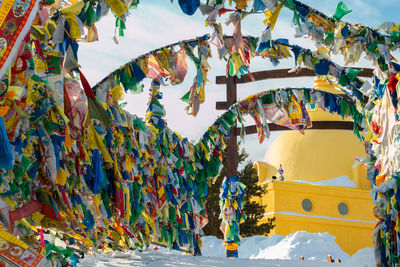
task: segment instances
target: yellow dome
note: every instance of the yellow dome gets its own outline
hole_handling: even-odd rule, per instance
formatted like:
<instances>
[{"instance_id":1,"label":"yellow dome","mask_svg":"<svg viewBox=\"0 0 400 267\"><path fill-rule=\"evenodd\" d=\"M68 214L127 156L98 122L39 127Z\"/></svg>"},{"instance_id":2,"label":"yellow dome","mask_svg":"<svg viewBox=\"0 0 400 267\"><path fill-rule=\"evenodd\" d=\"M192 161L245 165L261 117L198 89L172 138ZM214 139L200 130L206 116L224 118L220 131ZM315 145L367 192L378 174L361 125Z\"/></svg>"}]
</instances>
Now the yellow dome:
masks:
<instances>
[{"instance_id":1,"label":"yellow dome","mask_svg":"<svg viewBox=\"0 0 400 267\"><path fill-rule=\"evenodd\" d=\"M264 157L263 162L256 162L255 166L258 171L260 183L273 176L279 176L277 171L282 164L284 179L288 181L299 180L303 180L315 182L332 179L341 176L347 176L352 179L358 188L362 189L369 188L368 180L365 178L366 170L358 163L356 163L354 157L365 157L365 151L363 143L354 135L352 130L306 130L303 136L299 131L287 130L280 135L269 147ZM308 108L311 121L342 121L343 119L339 116L317 108L312 110ZM315 78L315 88L332 93L340 93L331 83L324 78ZM351 121L351 117L344 120Z\"/></svg>"},{"instance_id":2,"label":"yellow dome","mask_svg":"<svg viewBox=\"0 0 400 267\"><path fill-rule=\"evenodd\" d=\"M304 136L297 131L286 131L279 136L270 146L265 155L263 160L277 169L281 163L284 171L284 178L289 181L294 180L320 181L335 178L339 176L347 176L351 178L353 175L354 156L365 156L364 148L362 144L350 130L306 130Z\"/></svg>"}]
</instances>

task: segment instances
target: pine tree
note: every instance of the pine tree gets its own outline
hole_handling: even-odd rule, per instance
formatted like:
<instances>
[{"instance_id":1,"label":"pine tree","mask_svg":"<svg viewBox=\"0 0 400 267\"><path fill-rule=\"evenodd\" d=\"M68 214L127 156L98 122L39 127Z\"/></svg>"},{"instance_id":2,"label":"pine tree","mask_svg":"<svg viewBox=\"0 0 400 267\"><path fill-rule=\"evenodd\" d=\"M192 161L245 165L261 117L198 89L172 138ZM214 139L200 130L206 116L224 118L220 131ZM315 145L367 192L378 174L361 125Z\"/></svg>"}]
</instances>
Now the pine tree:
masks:
<instances>
[{"instance_id":1,"label":"pine tree","mask_svg":"<svg viewBox=\"0 0 400 267\"><path fill-rule=\"evenodd\" d=\"M247 219L244 223L240 224L240 232L241 236L246 237L256 235L263 235L267 234L271 231L274 226L274 219L269 219L266 223L260 224L258 223L263 217L264 212L266 207L256 202L254 198L263 196L264 190L261 186L257 184L258 180L257 176L256 171L253 167L252 162L248 161L242 170L238 174L241 179L241 182L246 185L245 193L246 192L245 212L247 216Z\"/></svg>"},{"instance_id":2,"label":"pine tree","mask_svg":"<svg viewBox=\"0 0 400 267\"><path fill-rule=\"evenodd\" d=\"M259 204L252 198L259 197L263 194L264 190L262 187L257 184L258 178L255 170L251 161L246 161L249 155L243 149L238 153L238 160L239 166L245 162L244 166L238 173L241 179L241 182L247 186L245 190L246 194L245 212L248 220L240 225L240 232L241 236L264 235L269 233L274 226L274 220L272 219L265 223L258 225L258 223L263 216L265 208L266 207ZM219 228L221 223L221 219L219 219L220 210L219 205L219 199L220 189L223 179L226 175L226 155L224 152L223 157L223 167L214 184L210 185L208 192L207 202L206 206L208 214L209 220L208 224L203 228L205 235L212 235L222 239L223 235Z\"/></svg>"}]
</instances>

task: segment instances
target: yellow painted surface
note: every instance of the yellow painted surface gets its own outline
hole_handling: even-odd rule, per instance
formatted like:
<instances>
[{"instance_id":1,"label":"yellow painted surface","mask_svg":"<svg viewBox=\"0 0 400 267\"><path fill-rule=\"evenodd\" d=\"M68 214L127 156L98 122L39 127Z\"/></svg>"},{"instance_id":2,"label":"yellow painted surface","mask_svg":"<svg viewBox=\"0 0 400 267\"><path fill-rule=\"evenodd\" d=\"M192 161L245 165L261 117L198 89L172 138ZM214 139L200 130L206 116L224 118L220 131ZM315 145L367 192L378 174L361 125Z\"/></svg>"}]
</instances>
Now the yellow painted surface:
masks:
<instances>
[{"instance_id":1,"label":"yellow painted surface","mask_svg":"<svg viewBox=\"0 0 400 267\"><path fill-rule=\"evenodd\" d=\"M369 180L366 178L367 172L366 168L361 165L361 164L357 162L357 163L354 164L352 170L352 177L353 181L357 187L357 188L365 190L370 190L371 187L370 184Z\"/></svg>"},{"instance_id":2,"label":"yellow painted surface","mask_svg":"<svg viewBox=\"0 0 400 267\"><path fill-rule=\"evenodd\" d=\"M352 120L350 117L344 118L336 114L332 114L326 111L324 111L318 108L312 109L307 108L309 114L312 121L350 121Z\"/></svg>"},{"instance_id":3,"label":"yellow painted surface","mask_svg":"<svg viewBox=\"0 0 400 267\"><path fill-rule=\"evenodd\" d=\"M304 135L297 131L285 131L271 144L264 157L263 161L268 163L268 167L273 167L265 173L269 174L274 171L274 168L278 169L281 163L283 167L285 180L300 180L317 181L326 180L345 175L353 179L353 172L352 167L355 162L354 157L365 157L365 151L364 146L356 137L351 130L306 130ZM338 115L316 108L308 111L312 121L342 121L343 119ZM321 89L335 93L340 92L323 85ZM272 176L260 176L261 181ZM369 185L367 184L361 188L366 189ZM345 121L352 121L348 117ZM365 185L359 180L359 184Z\"/></svg>"},{"instance_id":4,"label":"yellow painted surface","mask_svg":"<svg viewBox=\"0 0 400 267\"><path fill-rule=\"evenodd\" d=\"M277 170L278 170L275 166L271 165L266 162L260 161L258 161L254 163L254 166L257 171L257 174L259 178L259 182L261 183L265 181L265 179L267 179L277 175Z\"/></svg>"},{"instance_id":5,"label":"yellow painted surface","mask_svg":"<svg viewBox=\"0 0 400 267\"><path fill-rule=\"evenodd\" d=\"M296 131L285 131L270 145L264 157L263 161L254 163L259 178L259 182L265 189L264 195L257 201L267 206L263 220L275 217L275 227L270 234L286 235L302 230L315 233L320 232L327 232L336 237L337 244L347 253L351 255L363 248L372 246L372 234L376 221L373 215L373 205L369 192L370 186L366 176L366 170L353 157L365 157L364 145L357 139L351 130L306 130L304 135ZM340 176L346 176L352 179L358 189L339 187L312 185L292 182L298 180L314 182L333 179ZM310 106L307 106L312 121L342 121L341 117L319 109L310 110ZM326 79L316 79L315 85L317 89L340 94ZM269 180L274 176L278 177L277 170L282 163L285 181ZM302 204L303 199L309 199L312 203L312 208L309 212L303 209ZM348 212L345 216L339 213L338 205L342 202L348 206ZM348 117L346 121L352 121Z\"/></svg>"},{"instance_id":6,"label":"yellow painted surface","mask_svg":"<svg viewBox=\"0 0 400 267\"><path fill-rule=\"evenodd\" d=\"M306 130L304 135L296 131L285 131L271 144L264 157L263 161L277 169L282 164L285 180L299 180L318 181L331 179L340 176L347 176L352 179L353 174L352 167L355 162L353 156L362 157L366 156L363 144L355 137L351 130ZM260 177L261 182L263 179L272 177Z\"/></svg>"},{"instance_id":7,"label":"yellow painted surface","mask_svg":"<svg viewBox=\"0 0 400 267\"><path fill-rule=\"evenodd\" d=\"M376 221L372 211L373 207L370 196L368 191L350 188L302 184L293 182L271 181L261 184L265 187L266 192L260 201L267 205L264 219L275 217L275 227L270 234L287 235L294 232L302 230L315 233L320 232L329 232L330 235L336 236L336 242L345 252L351 255L363 248L368 247L373 247L372 240L372 232ZM338 204L344 202L348 207L348 215L341 215L338 210ZM302 208L302 200L309 199L312 203L312 210L308 212Z\"/></svg>"}]
</instances>

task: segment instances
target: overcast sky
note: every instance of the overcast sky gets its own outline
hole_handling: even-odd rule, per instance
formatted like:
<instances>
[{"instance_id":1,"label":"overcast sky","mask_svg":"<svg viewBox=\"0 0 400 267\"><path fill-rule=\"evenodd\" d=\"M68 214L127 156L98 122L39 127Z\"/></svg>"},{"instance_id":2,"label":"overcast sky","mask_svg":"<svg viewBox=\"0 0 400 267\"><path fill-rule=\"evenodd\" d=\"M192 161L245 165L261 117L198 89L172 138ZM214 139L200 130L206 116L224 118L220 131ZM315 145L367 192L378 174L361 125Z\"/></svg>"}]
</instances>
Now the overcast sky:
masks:
<instances>
[{"instance_id":1,"label":"overcast sky","mask_svg":"<svg viewBox=\"0 0 400 267\"><path fill-rule=\"evenodd\" d=\"M131 11L131 15L127 18L125 37L118 37L119 45L115 44L112 39L114 33L115 17L109 15L96 24L99 36L99 42L86 44L80 43L78 59L84 73L92 86L114 70L130 60L159 47L182 40L189 39L212 32L210 28L205 27L204 18L199 10L192 16L185 15L180 9L176 0L171 4L169 0L142 0L136 10ZM180 85L163 87L162 91L164 96L162 102L165 106L167 113L166 119L170 128L178 132L184 137L197 141L206 130L222 112L215 110L215 102L225 100L225 87L221 85L215 85L215 76L225 75L225 62L219 60L214 52L213 58L209 60L212 69L207 76L210 81L206 87L206 99L196 118L185 114L186 103L179 99L191 86L195 73L194 65L188 57L189 68L185 81ZM385 21L399 22L400 6L400 0L348 0L344 3L353 11L342 19L352 23L361 23L374 28ZM271 80L251 83L238 86L238 98L242 99L257 92L282 87L313 87L313 78L301 78L299 79ZM294 39L294 29L291 25L293 13L283 8L273 32L273 38L287 38L294 44L313 49L312 42L305 38ZM129 93L125 100L128 104L125 108L131 113L144 118L148 96L149 81L145 81L144 93L135 95ZM273 133L272 138L259 145L257 135L246 136L244 145L252 160L261 160L269 144L280 133ZM259 36L264 28L263 21L265 17L262 13L246 17L242 22L242 31L244 35ZM325 0L305 0L302 2L328 15L332 15L339 1ZM269 60L256 58L251 62L250 71L274 69ZM294 66L293 58L282 62L277 68L286 68ZM225 26L225 18L218 21L224 25L224 34L231 34L233 28ZM371 67L366 61L362 61L358 66ZM341 58L334 58L335 63L343 64ZM253 124L251 117L246 118L248 125Z\"/></svg>"}]
</instances>

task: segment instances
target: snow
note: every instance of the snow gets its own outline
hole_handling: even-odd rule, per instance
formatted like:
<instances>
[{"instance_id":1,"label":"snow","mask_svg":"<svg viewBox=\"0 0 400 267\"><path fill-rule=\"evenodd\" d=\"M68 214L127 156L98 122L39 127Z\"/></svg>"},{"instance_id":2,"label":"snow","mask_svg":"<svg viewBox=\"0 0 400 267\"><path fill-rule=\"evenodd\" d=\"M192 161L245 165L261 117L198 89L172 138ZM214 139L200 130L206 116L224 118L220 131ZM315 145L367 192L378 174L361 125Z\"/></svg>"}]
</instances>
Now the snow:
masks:
<instances>
[{"instance_id":1,"label":"snow","mask_svg":"<svg viewBox=\"0 0 400 267\"><path fill-rule=\"evenodd\" d=\"M309 233L304 231L300 231L286 236L274 235L270 237L256 236L242 239L239 249L239 259L225 258L223 245L221 240L213 236L209 236L203 237L203 257L195 257L188 255L182 255L180 252L163 248L152 246L147 250L142 252L137 251L133 251L126 253L117 252L112 255L99 254L95 256L86 257L83 261L78 264L78 267L108 267L131 266L164 267L202 266L207 267L216 266L229 267L250 266L259 267L263 266L280 267L304 266L317 267L332 266L331 263L326 262L327 255L331 255L333 259L341 259L342 263L335 263L333 266L338 267L375 267L374 250L370 248L361 249L351 257L340 249L336 243L335 238L327 233ZM299 260L300 255L304 257L304 261Z\"/></svg>"},{"instance_id":2,"label":"snow","mask_svg":"<svg viewBox=\"0 0 400 267\"><path fill-rule=\"evenodd\" d=\"M302 180L288 181L290 182L294 182L299 183L316 185L327 186L344 187L353 188L357 188L352 179L351 179L347 176L340 176L329 180L325 180L317 182L306 181Z\"/></svg>"},{"instance_id":3,"label":"snow","mask_svg":"<svg viewBox=\"0 0 400 267\"><path fill-rule=\"evenodd\" d=\"M302 231L285 236L277 243L275 245L269 246L263 249L259 249L258 253L252 255L248 258L261 259L297 259L301 256L308 260L322 260L326 259L327 255L331 255L334 258L339 258L342 260L347 260L350 258L348 254L344 253L335 241L335 237L330 235L327 233L320 233L314 234ZM249 253L255 249L248 246Z\"/></svg>"},{"instance_id":4,"label":"snow","mask_svg":"<svg viewBox=\"0 0 400 267\"><path fill-rule=\"evenodd\" d=\"M372 248L363 248L365 249L360 249L357 253L352 256L347 263L350 266L369 267L376 267L374 252L374 249Z\"/></svg>"},{"instance_id":5,"label":"snow","mask_svg":"<svg viewBox=\"0 0 400 267\"><path fill-rule=\"evenodd\" d=\"M307 260L326 260L327 255L331 255L334 259L338 258L343 261L351 259L349 255L341 250L341 248L336 244L334 235L333 237L328 233L311 233L304 231L300 231L287 236L273 235L271 237L259 236L255 236L247 238L242 238L239 250L239 258L262 259L298 259L301 255ZM202 238L203 242L203 256L224 257L224 250L222 245L222 241L212 236L207 236Z\"/></svg>"},{"instance_id":6,"label":"snow","mask_svg":"<svg viewBox=\"0 0 400 267\"><path fill-rule=\"evenodd\" d=\"M190 267L194 266L207 267L241 267L245 266L252 267L263 267L267 266L272 267L291 267L295 266L304 267L320 267L331 266L333 263L310 261L288 260L276 260L254 259L238 259L215 257L195 257L186 255L164 254L149 250L150 251L141 252L135 251L125 254L114 256L103 255L84 259L82 263L77 265L81 267L110 267L135 266L158 267ZM335 267L351 266L349 265L335 264Z\"/></svg>"}]
</instances>

